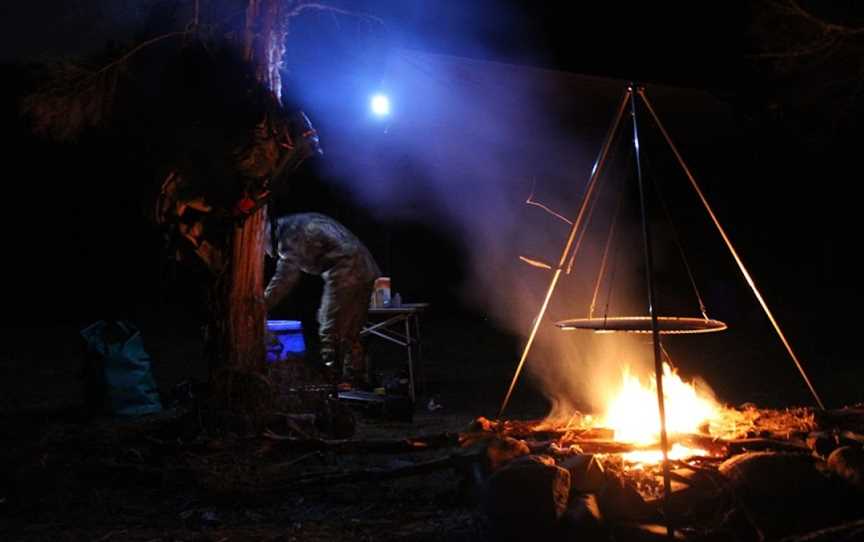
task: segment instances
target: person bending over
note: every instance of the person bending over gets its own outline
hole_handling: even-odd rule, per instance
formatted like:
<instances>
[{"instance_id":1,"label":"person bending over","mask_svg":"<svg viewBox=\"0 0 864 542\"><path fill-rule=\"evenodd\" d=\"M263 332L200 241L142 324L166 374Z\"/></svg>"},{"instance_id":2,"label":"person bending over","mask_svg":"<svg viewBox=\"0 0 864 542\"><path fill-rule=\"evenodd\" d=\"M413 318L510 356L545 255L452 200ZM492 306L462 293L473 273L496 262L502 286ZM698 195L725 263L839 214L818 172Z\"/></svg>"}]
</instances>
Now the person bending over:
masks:
<instances>
[{"instance_id":1,"label":"person bending over","mask_svg":"<svg viewBox=\"0 0 864 542\"><path fill-rule=\"evenodd\" d=\"M356 386L367 384L368 379L363 352L358 336L367 318L370 299L375 279L381 275L380 269L363 243L344 226L330 217L317 213L291 214L277 219L272 234L267 227L268 238L265 245L268 255L277 259L276 270L265 290L264 296L268 312L290 294L303 272L323 278L324 287L318 316L321 360L333 376Z\"/></svg>"}]
</instances>

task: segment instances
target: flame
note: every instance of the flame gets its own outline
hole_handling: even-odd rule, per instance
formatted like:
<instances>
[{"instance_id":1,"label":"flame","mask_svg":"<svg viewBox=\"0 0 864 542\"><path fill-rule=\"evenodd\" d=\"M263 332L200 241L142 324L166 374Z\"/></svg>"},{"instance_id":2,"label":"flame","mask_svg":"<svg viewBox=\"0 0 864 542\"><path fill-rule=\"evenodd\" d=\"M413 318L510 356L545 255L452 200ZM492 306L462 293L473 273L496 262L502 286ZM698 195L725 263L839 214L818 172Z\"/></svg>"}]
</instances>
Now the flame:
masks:
<instances>
[{"instance_id":1,"label":"flame","mask_svg":"<svg viewBox=\"0 0 864 542\"><path fill-rule=\"evenodd\" d=\"M623 372L621 386L609 397L605 414L602 418L601 425L614 430L615 440L641 445L653 445L660 441L660 422L657 401L656 379L652 377L646 385L625 366ZM668 435L705 433L714 434L724 433L724 424L730 419L727 408L719 404L706 392L701 391L692 383L684 382L668 364L664 363L663 370L664 400ZM662 460L661 451L650 450L625 454L625 460L641 463L654 463ZM681 459L695 455L706 455L703 450L691 449L677 443L670 448L669 459Z\"/></svg>"}]
</instances>

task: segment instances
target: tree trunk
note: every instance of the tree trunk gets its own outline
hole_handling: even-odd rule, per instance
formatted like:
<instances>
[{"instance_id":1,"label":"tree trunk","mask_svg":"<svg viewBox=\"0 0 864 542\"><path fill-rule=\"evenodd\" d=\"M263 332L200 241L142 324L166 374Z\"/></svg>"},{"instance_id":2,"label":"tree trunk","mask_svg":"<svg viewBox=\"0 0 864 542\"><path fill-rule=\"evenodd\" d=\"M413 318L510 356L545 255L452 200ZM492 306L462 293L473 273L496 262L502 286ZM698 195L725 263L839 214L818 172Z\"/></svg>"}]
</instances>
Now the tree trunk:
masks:
<instances>
[{"instance_id":1,"label":"tree trunk","mask_svg":"<svg viewBox=\"0 0 864 542\"><path fill-rule=\"evenodd\" d=\"M222 276L215 280L211 294L211 323L208 331L210 344L211 377L216 405L220 408L239 413L257 416L267 411L272 403L269 382L263 377L265 365L265 340L264 336L266 313L263 301L264 229L266 222L266 208L261 208L249 217L230 234L226 268Z\"/></svg>"},{"instance_id":2,"label":"tree trunk","mask_svg":"<svg viewBox=\"0 0 864 542\"><path fill-rule=\"evenodd\" d=\"M208 340L212 349L209 353L212 361L211 379L217 405L230 411L257 416L269 410L272 400L269 382L264 378L266 310L263 300L264 248L264 234L267 223L267 211L265 205L248 217L228 235L225 259L227 265L221 276L216 279L211 297L211 320ZM281 3L277 0L246 0L246 17L242 46L244 59L254 66L256 78L280 100L281 84L279 70L284 49L285 28L281 21Z\"/></svg>"},{"instance_id":3,"label":"tree trunk","mask_svg":"<svg viewBox=\"0 0 864 542\"><path fill-rule=\"evenodd\" d=\"M230 258L221 293L224 297L224 308L221 317L224 321L220 325L223 331L224 342L223 347L225 365L235 370L262 373L264 367L265 355L264 334L266 313L263 302L264 232L266 221L266 208L261 208L245 220L242 225L236 228L231 237Z\"/></svg>"}]
</instances>

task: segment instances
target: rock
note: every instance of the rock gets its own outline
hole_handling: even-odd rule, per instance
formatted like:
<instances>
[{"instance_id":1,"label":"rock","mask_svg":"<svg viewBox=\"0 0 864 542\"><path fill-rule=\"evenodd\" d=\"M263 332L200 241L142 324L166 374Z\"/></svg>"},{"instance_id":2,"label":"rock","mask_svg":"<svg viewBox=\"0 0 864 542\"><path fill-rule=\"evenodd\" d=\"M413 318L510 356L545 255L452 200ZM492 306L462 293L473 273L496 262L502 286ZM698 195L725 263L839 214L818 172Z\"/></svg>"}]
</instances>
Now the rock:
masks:
<instances>
[{"instance_id":1,"label":"rock","mask_svg":"<svg viewBox=\"0 0 864 542\"><path fill-rule=\"evenodd\" d=\"M737 492L769 497L784 496L822 489L826 487L826 480L819 468L820 462L811 456L801 454L764 452L749 452L732 457L720 465L719 472L725 476L733 489Z\"/></svg>"},{"instance_id":2,"label":"rock","mask_svg":"<svg viewBox=\"0 0 864 542\"><path fill-rule=\"evenodd\" d=\"M668 503L670 508L669 512L676 521L688 517L706 517L721 506L725 496L717 487L717 483L706 472L685 467L671 470L671 493ZM647 504L665 512L663 494L655 499L646 499ZM657 485L662 486L663 482L662 474L656 477Z\"/></svg>"},{"instance_id":3,"label":"rock","mask_svg":"<svg viewBox=\"0 0 864 542\"><path fill-rule=\"evenodd\" d=\"M648 505L639 493L632 485L612 474L608 474L602 490L597 496L599 505L604 518L614 521L623 520L636 521L646 519L656 511Z\"/></svg>"},{"instance_id":4,"label":"rock","mask_svg":"<svg viewBox=\"0 0 864 542\"><path fill-rule=\"evenodd\" d=\"M832 514L836 514L839 509L833 503L836 494L829 479L823 472L824 464L813 456L802 454L763 452L751 452L732 457L719 466L720 473L727 479L729 488L739 503L747 510L756 525L769 539L811 529L832 520Z\"/></svg>"},{"instance_id":5,"label":"rock","mask_svg":"<svg viewBox=\"0 0 864 542\"><path fill-rule=\"evenodd\" d=\"M555 460L551 456L543 455L531 454L516 458L509 464L515 466L529 464L537 464L549 466L555 466L556 464ZM572 477L571 482L572 484Z\"/></svg>"},{"instance_id":6,"label":"rock","mask_svg":"<svg viewBox=\"0 0 864 542\"><path fill-rule=\"evenodd\" d=\"M525 461L504 466L491 476L484 487L483 510L490 523L490 527L494 540L525 540L552 536L559 520L567 508L570 489L570 475L568 471L559 467L547 465L539 461Z\"/></svg>"},{"instance_id":7,"label":"rock","mask_svg":"<svg viewBox=\"0 0 864 542\"><path fill-rule=\"evenodd\" d=\"M849 446L843 446L833 451L829 456L827 460L827 464L830 471L838 476L858 491L864 491L864 451L861 447Z\"/></svg>"},{"instance_id":8,"label":"rock","mask_svg":"<svg viewBox=\"0 0 864 542\"><path fill-rule=\"evenodd\" d=\"M592 454L577 454L565 457L561 462L559 466L568 470L571 476L571 490L576 492L585 493L599 493L602 489L606 481L605 473L602 465L598 459Z\"/></svg>"},{"instance_id":9,"label":"rock","mask_svg":"<svg viewBox=\"0 0 864 542\"><path fill-rule=\"evenodd\" d=\"M321 406L321 407L315 414L314 424L318 431L327 435L331 438L340 439L350 438L354 435L356 428L356 419L354 415L348 407L337 399L333 398L328 398Z\"/></svg>"},{"instance_id":10,"label":"rock","mask_svg":"<svg viewBox=\"0 0 864 542\"><path fill-rule=\"evenodd\" d=\"M833 434L825 432L811 432L806 439L807 446L817 454L822 457L827 457L838 445L837 439Z\"/></svg>"},{"instance_id":11,"label":"rock","mask_svg":"<svg viewBox=\"0 0 864 542\"><path fill-rule=\"evenodd\" d=\"M608 529L603 521L598 502L596 496L591 494L574 494L568 506L561 519L560 533L559 537L564 540L578 540L582 542L588 542L608 540L609 536Z\"/></svg>"},{"instance_id":12,"label":"rock","mask_svg":"<svg viewBox=\"0 0 864 542\"><path fill-rule=\"evenodd\" d=\"M733 506L730 510L727 505L726 510L722 515L722 519L718 531L728 533L734 533L734 539L737 542L763 542L765 538L748 516L747 512L738 506Z\"/></svg>"},{"instance_id":13,"label":"rock","mask_svg":"<svg viewBox=\"0 0 864 542\"><path fill-rule=\"evenodd\" d=\"M509 437L494 438L489 441L486 448L486 453L489 467L491 471L495 471L505 464L518 457L530 454L530 449L524 441Z\"/></svg>"}]
</instances>

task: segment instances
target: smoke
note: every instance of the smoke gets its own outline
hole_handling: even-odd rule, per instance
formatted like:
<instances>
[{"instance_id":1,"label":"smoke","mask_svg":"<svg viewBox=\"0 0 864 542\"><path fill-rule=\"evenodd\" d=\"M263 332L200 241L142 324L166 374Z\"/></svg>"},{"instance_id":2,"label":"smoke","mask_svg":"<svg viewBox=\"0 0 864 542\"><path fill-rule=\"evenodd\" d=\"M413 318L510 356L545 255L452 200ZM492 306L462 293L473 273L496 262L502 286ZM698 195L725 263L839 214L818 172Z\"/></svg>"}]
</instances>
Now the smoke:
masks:
<instances>
[{"instance_id":1,"label":"smoke","mask_svg":"<svg viewBox=\"0 0 864 542\"><path fill-rule=\"evenodd\" d=\"M526 204L527 197L572 220L579 208L589 175L627 84L621 81L404 49L393 50L375 85L349 87L362 100L379 91L389 95L392 115L385 119L369 117L347 121L344 113L359 104L339 104L346 90L311 82L297 90L326 104L317 117L312 113L327 148L326 175L338 182L381 221L414 221L428 224L462 243L471 273L464 285L464 298L483 310L500 325L525 339L540 307L553 271L525 263L525 259L556 267L571 226L540 207ZM634 204L632 156L627 153L630 125L624 124L573 270L561 279L523 373L522 386L528 378L548 396L554 415L567 416L575 410L598 411L606 399L604 393L620 381L622 366L627 363L636 374L646 374L653 360L649 336L599 335L578 331L563 332L552 324L567 318L586 317L594 298L594 315L644 315L647 310L638 209ZM691 113L717 106L700 93L651 88L657 104L674 105L670 131L689 122ZM601 260L622 189L625 194L607 267L594 297ZM499 359L501 373L512 374L518 359ZM657 265L662 269L674 258L659 251ZM325 113L339 111L339 121L330 125Z\"/></svg>"}]
</instances>

